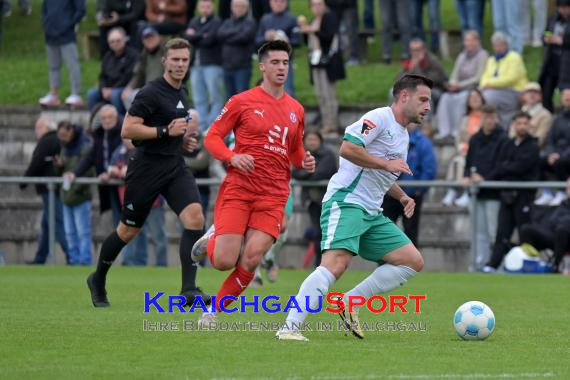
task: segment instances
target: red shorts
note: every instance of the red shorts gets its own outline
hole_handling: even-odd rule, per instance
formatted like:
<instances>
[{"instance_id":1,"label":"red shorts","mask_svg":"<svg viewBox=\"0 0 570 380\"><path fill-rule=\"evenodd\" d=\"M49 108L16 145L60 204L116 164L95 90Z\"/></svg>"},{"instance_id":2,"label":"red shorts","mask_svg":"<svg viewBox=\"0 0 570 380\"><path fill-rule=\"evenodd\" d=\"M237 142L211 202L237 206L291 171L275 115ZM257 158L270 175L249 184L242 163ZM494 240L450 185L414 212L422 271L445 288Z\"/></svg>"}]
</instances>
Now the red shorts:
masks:
<instances>
[{"instance_id":1,"label":"red shorts","mask_svg":"<svg viewBox=\"0 0 570 380\"><path fill-rule=\"evenodd\" d=\"M279 235L287 197L276 197L271 195L263 196L249 192L238 185L224 182L220 188L215 205L214 213L215 235L234 234L244 235L249 227L266 233L277 239Z\"/></svg>"}]
</instances>

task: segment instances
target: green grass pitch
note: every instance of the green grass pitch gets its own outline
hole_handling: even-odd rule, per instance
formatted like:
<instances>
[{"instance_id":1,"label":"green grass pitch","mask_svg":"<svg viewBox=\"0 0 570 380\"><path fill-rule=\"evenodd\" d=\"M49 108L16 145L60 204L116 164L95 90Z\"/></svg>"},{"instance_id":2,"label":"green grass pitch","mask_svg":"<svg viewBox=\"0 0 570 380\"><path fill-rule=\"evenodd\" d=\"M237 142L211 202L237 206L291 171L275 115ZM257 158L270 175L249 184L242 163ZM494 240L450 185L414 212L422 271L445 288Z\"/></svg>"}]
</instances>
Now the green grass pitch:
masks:
<instances>
[{"instance_id":1,"label":"green grass pitch","mask_svg":"<svg viewBox=\"0 0 570 380\"><path fill-rule=\"evenodd\" d=\"M182 320L197 320L199 315L143 313L144 292L178 294L179 270L175 268L113 268L108 279L108 289L112 307L107 309L93 309L85 283L89 268L0 266L0 379L236 379L303 378L324 379L480 379L570 378L570 277L423 273L392 294L428 295L422 303L421 314L375 314L363 312L362 322L420 322L426 326L426 331L369 331L362 342L336 329L336 315L325 312L309 316L308 322L333 322L333 332L307 331L308 343L274 340L272 331L175 331L169 332L143 331L143 320L173 322L182 328ZM451 325L455 309L466 300L481 300L493 308L497 323L496 331L486 342L460 341ZM245 293L248 297L274 294L283 297L294 295L308 272L282 270L276 284L267 284L263 289L250 289ZM221 322L283 322L285 314L223 314ZM200 270L199 285L213 294L226 274L211 270ZM346 291L366 276L366 272L355 271L347 273L331 290Z\"/></svg>"}]
</instances>

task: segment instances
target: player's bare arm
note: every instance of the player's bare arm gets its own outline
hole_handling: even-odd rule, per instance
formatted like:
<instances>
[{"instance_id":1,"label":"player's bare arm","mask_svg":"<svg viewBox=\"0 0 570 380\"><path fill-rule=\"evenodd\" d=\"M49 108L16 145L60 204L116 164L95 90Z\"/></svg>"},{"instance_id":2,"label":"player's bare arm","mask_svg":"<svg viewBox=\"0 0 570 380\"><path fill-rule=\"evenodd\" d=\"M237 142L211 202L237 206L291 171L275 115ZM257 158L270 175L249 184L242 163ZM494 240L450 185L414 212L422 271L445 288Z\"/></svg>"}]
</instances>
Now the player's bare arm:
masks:
<instances>
[{"instance_id":1,"label":"player's bare arm","mask_svg":"<svg viewBox=\"0 0 570 380\"><path fill-rule=\"evenodd\" d=\"M184 118L180 118L172 120L169 125L165 127L163 131L159 131L160 128L146 126L143 119L139 117L130 115L127 112L123 125L121 133L122 138L125 138L133 140L148 140L155 139L165 134L173 137L182 135L186 133L188 127L188 123Z\"/></svg>"},{"instance_id":2,"label":"player's bare arm","mask_svg":"<svg viewBox=\"0 0 570 380\"><path fill-rule=\"evenodd\" d=\"M402 189L398 184L394 183L388 192L388 195L397 200L401 203L404 208L404 214L407 218L411 218L413 216L415 208L415 203L414 199L408 196Z\"/></svg>"},{"instance_id":3,"label":"player's bare arm","mask_svg":"<svg viewBox=\"0 0 570 380\"><path fill-rule=\"evenodd\" d=\"M340 156L355 164L364 168L380 169L395 173L405 172L410 175L414 175L405 161L401 159L391 160L387 160L370 154L364 147L345 140L342 144L340 150Z\"/></svg>"}]
</instances>

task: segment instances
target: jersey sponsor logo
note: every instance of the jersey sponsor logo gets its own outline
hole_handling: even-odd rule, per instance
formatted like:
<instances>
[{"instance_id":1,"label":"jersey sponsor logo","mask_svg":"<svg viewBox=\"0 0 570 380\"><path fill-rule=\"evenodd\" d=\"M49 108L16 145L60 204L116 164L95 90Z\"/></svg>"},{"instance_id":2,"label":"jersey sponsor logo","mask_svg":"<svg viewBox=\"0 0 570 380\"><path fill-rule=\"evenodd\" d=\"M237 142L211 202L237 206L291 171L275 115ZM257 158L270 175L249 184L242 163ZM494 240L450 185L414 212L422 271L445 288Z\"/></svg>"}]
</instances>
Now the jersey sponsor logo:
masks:
<instances>
[{"instance_id":1,"label":"jersey sponsor logo","mask_svg":"<svg viewBox=\"0 0 570 380\"><path fill-rule=\"evenodd\" d=\"M131 225L136 225L136 223L134 221L126 219L126 221L125 219L126 224Z\"/></svg>"},{"instance_id":2,"label":"jersey sponsor logo","mask_svg":"<svg viewBox=\"0 0 570 380\"><path fill-rule=\"evenodd\" d=\"M370 131L378 127L369 119L364 119L361 131L361 134L368 135Z\"/></svg>"},{"instance_id":3,"label":"jersey sponsor logo","mask_svg":"<svg viewBox=\"0 0 570 380\"><path fill-rule=\"evenodd\" d=\"M180 99L176 107L178 109L185 109L185 108L182 102L181 103Z\"/></svg>"},{"instance_id":4,"label":"jersey sponsor logo","mask_svg":"<svg viewBox=\"0 0 570 380\"><path fill-rule=\"evenodd\" d=\"M290 112L290 118L291 122L296 124L297 122L297 117L295 113L296 112Z\"/></svg>"},{"instance_id":5,"label":"jersey sponsor logo","mask_svg":"<svg viewBox=\"0 0 570 380\"><path fill-rule=\"evenodd\" d=\"M258 109L254 110L254 114L258 114L259 115L263 118L264 118L264 115L263 115L265 111L266 110L256 110Z\"/></svg>"}]
</instances>

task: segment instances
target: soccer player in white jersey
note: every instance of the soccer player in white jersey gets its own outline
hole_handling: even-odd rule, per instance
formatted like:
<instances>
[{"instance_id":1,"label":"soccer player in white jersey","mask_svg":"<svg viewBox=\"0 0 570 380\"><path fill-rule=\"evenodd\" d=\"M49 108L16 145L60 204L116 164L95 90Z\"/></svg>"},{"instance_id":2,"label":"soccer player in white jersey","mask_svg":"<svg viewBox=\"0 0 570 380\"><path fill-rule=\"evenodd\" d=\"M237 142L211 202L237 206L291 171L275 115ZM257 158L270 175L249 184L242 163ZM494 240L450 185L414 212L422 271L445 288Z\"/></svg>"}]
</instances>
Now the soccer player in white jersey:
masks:
<instances>
[{"instance_id":1,"label":"soccer player in white jersey","mask_svg":"<svg viewBox=\"0 0 570 380\"><path fill-rule=\"evenodd\" d=\"M304 280L296 297L296 301L302 310L292 309L289 313L283 328L277 332L276 339L308 341L295 327L302 325L308 313L305 308L307 295L311 309L315 309L319 303L319 297L325 296L329 289L348 267L353 256L358 255L367 260L384 263L352 289L345 293L345 305L349 305L346 296L362 296L367 299L376 294L390 291L403 285L423 268L423 257L407 236L389 219L382 214L383 197L387 195L399 200L408 219L414 214L415 202L395 183L402 172L413 175L406 163L409 140L406 126L411 123L421 123L430 109L432 80L416 75L404 75L393 86L393 101L391 106L378 108L368 112L358 121L347 127L340 151L340 163L338 172L331 178L323 202L321 218L323 255L321 265ZM364 338L358 318L358 308L350 312L346 308L339 315L357 338Z\"/></svg>"}]
</instances>

